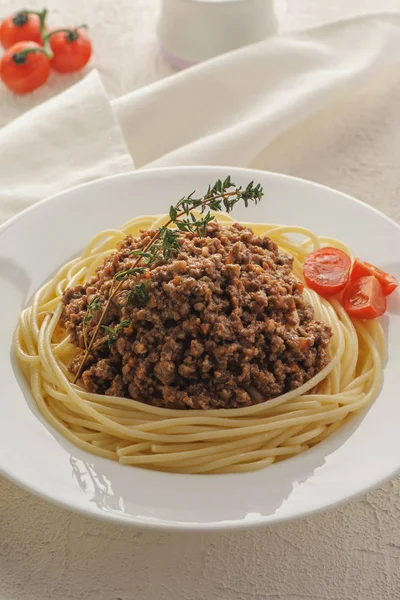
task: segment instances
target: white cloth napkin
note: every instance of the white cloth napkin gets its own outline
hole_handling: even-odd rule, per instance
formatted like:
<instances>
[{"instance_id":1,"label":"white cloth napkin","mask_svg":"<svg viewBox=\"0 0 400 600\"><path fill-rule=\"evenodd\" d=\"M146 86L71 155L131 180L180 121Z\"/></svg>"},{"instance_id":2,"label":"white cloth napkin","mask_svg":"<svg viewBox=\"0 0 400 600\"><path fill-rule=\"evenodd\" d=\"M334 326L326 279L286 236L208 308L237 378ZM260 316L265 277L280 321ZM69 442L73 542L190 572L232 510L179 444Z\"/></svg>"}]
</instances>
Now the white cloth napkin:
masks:
<instances>
[{"instance_id":1,"label":"white cloth napkin","mask_svg":"<svg viewBox=\"0 0 400 600\"><path fill-rule=\"evenodd\" d=\"M98 75L95 71L73 87L30 111L0 130L0 222L40 199L82 182L144 166L163 166L187 164L216 164L248 166L291 173L341 188L373 203L395 217L400 216L397 198L400 182L398 173L400 128L400 12L386 12L337 21L315 29L274 38L220 57L122 97L110 103Z\"/></svg>"}]
</instances>

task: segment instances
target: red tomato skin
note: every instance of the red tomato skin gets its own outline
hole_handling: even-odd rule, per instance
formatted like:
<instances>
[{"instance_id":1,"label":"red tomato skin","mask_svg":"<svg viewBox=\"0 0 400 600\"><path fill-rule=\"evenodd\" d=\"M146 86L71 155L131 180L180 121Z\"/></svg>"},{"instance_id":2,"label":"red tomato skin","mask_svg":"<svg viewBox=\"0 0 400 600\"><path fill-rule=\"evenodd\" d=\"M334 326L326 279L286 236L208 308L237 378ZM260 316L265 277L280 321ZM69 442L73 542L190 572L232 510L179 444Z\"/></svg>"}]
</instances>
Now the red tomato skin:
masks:
<instances>
[{"instance_id":1,"label":"red tomato skin","mask_svg":"<svg viewBox=\"0 0 400 600\"><path fill-rule=\"evenodd\" d=\"M372 319L383 315L387 307L387 301L382 286L376 277L369 275L351 281L343 293L343 305L349 316L361 319Z\"/></svg>"},{"instance_id":2,"label":"red tomato skin","mask_svg":"<svg viewBox=\"0 0 400 600\"><path fill-rule=\"evenodd\" d=\"M53 69L60 73L67 73L77 71L83 68L88 62L92 53L92 45L90 40L83 29L78 29L78 36L76 40L70 41L66 32L60 32L56 33L50 37L50 45L54 55L51 61L51 65Z\"/></svg>"},{"instance_id":3,"label":"red tomato skin","mask_svg":"<svg viewBox=\"0 0 400 600\"><path fill-rule=\"evenodd\" d=\"M339 293L345 288L348 282L351 265L351 260L349 256L340 249L328 247L324 247L309 254L306 259L304 264L303 271L307 286L315 291L320 295L324 297L329 297Z\"/></svg>"},{"instance_id":4,"label":"red tomato skin","mask_svg":"<svg viewBox=\"0 0 400 600\"><path fill-rule=\"evenodd\" d=\"M50 71L50 63L47 57L41 52L28 54L24 63L20 64L16 64L13 58L14 54L16 54L27 48L40 48L39 45L33 42L20 42L7 50L2 57L0 63L0 74L1 78L7 87L16 94L25 94L33 91L45 83L49 77Z\"/></svg>"},{"instance_id":5,"label":"red tomato skin","mask_svg":"<svg viewBox=\"0 0 400 600\"><path fill-rule=\"evenodd\" d=\"M38 15L34 14L28 14L26 23L19 26L14 23L14 19L17 17L18 13L14 13L13 15L3 20L0 26L0 42L4 49L8 49L17 43L24 41L32 41L41 44L42 42L40 27L40 20Z\"/></svg>"},{"instance_id":6,"label":"red tomato skin","mask_svg":"<svg viewBox=\"0 0 400 600\"><path fill-rule=\"evenodd\" d=\"M381 284L383 289L384 294L387 296L394 292L398 286L398 282L396 278L388 273L371 264L356 258L354 262L351 274L351 280L357 279L364 276L372 275L376 277Z\"/></svg>"}]
</instances>

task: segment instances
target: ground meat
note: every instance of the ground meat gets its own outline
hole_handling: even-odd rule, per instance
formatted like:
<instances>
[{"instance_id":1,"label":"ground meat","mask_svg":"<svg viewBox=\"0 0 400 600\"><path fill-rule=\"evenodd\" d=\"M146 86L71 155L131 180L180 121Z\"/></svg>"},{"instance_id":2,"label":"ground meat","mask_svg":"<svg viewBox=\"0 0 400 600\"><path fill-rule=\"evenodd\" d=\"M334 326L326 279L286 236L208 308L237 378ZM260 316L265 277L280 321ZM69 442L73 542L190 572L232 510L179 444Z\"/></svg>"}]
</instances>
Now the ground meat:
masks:
<instances>
[{"instance_id":1,"label":"ground meat","mask_svg":"<svg viewBox=\"0 0 400 600\"><path fill-rule=\"evenodd\" d=\"M206 236L201 238L191 233L182 233L180 237L180 251L166 262L153 263L149 268L150 276L145 279L149 299L143 304L134 298L127 301L129 291L138 283L134 277L128 278L111 302L104 324L114 328L122 321L129 320L129 324L120 330L116 339L110 345L106 341L90 355L82 375L82 383L89 392L123 396L160 407L197 409L242 407L256 403L255 397L272 398L302 385L323 368L329 360L328 347L331 331L327 325L313 320L313 310L304 300L301 286L292 273L292 258L278 250L276 244L267 237L258 237L249 229L239 224L226 228L210 222ZM99 307L103 307L109 296L115 273L133 267L132 249L143 248L153 233L145 230L137 240L127 235L116 253L110 255L87 285L67 289L63 296L64 308L62 320L74 344L81 349L85 347L83 324L89 303L100 297ZM101 310L96 310L86 325L86 335L89 340L98 321ZM82 358L82 350L69 366L72 373L77 373ZM251 389L260 393L251 395Z\"/></svg>"}]
</instances>

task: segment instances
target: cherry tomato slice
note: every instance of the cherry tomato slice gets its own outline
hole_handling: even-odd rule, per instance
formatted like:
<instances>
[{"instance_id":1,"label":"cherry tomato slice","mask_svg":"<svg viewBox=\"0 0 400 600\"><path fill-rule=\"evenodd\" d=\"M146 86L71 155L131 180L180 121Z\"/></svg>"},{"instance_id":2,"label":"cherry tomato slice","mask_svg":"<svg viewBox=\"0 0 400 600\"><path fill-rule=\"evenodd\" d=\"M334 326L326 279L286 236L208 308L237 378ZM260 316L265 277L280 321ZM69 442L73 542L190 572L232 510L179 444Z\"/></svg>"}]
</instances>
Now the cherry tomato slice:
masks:
<instances>
[{"instance_id":1,"label":"cherry tomato slice","mask_svg":"<svg viewBox=\"0 0 400 600\"><path fill-rule=\"evenodd\" d=\"M387 296L391 294L398 286L398 282L396 278L388 273L356 257L351 274L351 279L354 280L364 276L372 275L376 277L382 286L384 294Z\"/></svg>"},{"instance_id":2,"label":"cherry tomato slice","mask_svg":"<svg viewBox=\"0 0 400 600\"><path fill-rule=\"evenodd\" d=\"M19 42L26 41L32 41L41 44L42 41L40 27L40 19L38 15L30 13L26 11L20 11L3 20L0 26L0 42L4 49L7 49Z\"/></svg>"},{"instance_id":3,"label":"cherry tomato slice","mask_svg":"<svg viewBox=\"0 0 400 600\"><path fill-rule=\"evenodd\" d=\"M333 247L324 247L309 254L305 261L303 269L305 279L308 286L322 296L327 297L336 294L345 288L348 282L351 264L351 260L349 256L341 250Z\"/></svg>"},{"instance_id":4,"label":"cherry tomato slice","mask_svg":"<svg viewBox=\"0 0 400 600\"><path fill-rule=\"evenodd\" d=\"M2 57L0 63L0 76L6 86L16 94L23 94L31 92L42 85L48 79L50 71L50 63L47 57L43 54L41 46L33 42L20 42L7 50ZM16 60L16 55L28 49L33 49L33 52L29 53L21 60Z\"/></svg>"},{"instance_id":5,"label":"cherry tomato slice","mask_svg":"<svg viewBox=\"0 0 400 600\"><path fill-rule=\"evenodd\" d=\"M376 277L370 275L351 281L345 290L343 296L343 305L346 311L350 316L362 319L371 319L379 317L386 311L387 305L387 301L382 286Z\"/></svg>"}]
</instances>

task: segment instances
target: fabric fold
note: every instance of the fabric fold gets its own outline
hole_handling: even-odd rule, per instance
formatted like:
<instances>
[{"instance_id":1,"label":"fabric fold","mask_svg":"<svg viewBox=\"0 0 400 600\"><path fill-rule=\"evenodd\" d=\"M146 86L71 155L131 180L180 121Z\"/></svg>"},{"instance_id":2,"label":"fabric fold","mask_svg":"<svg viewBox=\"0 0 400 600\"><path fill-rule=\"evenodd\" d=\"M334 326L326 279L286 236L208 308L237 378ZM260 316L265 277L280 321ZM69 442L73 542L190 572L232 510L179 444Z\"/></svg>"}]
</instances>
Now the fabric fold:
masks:
<instances>
[{"instance_id":1,"label":"fabric fold","mask_svg":"<svg viewBox=\"0 0 400 600\"><path fill-rule=\"evenodd\" d=\"M64 92L29 111L0 130L0 222L3 222L25 208L40 200L60 191L84 182L133 169L133 162L97 71L93 71L81 81Z\"/></svg>"},{"instance_id":2,"label":"fabric fold","mask_svg":"<svg viewBox=\"0 0 400 600\"><path fill-rule=\"evenodd\" d=\"M116 100L112 104L137 167L200 164L223 164L247 167L277 136L338 100L346 94L400 63L400 12L389 12L360 16L335 22L311 30L272 38L252 46L219 57Z\"/></svg>"},{"instance_id":3,"label":"fabric fold","mask_svg":"<svg viewBox=\"0 0 400 600\"><path fill-rule=\"evenodd\" d=\"M358 194L360 186L351 173L358 170L355 160L365 160L361 134L373 140L383 172L393 163L387 155L394 136L400 129L397 106L398 67L400 63L400 12L383 12L338 21L313 29L279 36L216 58L110 102L97 72L93 71L73 87L33 109L0 130L0 221L7 219L38 200L83 182L141 167L201 164L219 164L277 170L315 179ZM343 186L336 176L340 160L348 165ZM327 152L341 136L348 141L348 148ZM322 166L318 159L326 153L326 162ZM393 194L395 188L392 182L387 195Z\"/></svg>"}]
</instances>

